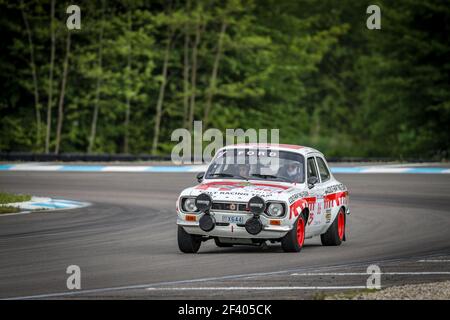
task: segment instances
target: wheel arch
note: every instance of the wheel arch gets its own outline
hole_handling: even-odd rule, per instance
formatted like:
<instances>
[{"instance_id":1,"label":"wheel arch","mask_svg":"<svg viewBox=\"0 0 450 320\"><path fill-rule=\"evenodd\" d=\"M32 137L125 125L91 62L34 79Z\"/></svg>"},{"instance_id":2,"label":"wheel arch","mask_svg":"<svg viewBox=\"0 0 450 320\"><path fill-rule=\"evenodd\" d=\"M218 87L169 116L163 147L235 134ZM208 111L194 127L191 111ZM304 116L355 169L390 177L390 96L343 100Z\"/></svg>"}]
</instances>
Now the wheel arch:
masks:
<instances>
[{"instance_id":1,"label":"wheel arch","mask_svg":"<svg viewBox=\"0 0 450 320\"><path fill-rule=\"evenodd\" d=\"M302 216L303 214L305 221L305 223L306 225L309 219L309 215L310 213L309 208L304 208L302 212Z\"/></svg>"}]
</instances>

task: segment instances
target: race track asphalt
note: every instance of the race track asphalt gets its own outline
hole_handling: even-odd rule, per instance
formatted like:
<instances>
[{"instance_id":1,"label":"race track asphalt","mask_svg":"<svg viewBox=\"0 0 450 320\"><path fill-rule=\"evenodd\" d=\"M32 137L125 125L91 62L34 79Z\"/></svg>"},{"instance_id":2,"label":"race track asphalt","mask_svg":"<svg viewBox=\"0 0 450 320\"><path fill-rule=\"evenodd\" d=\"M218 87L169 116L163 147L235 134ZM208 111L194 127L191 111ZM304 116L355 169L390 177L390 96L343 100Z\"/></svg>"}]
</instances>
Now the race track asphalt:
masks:
<instances>
[{"instance_id":1,"label":"race track asphalt","mask_svg":"<svg viewBox=\"0 0 450 320\"><path fill-rule=\"evenodd\" d=\"M180 190L195 183L195 173L77 173L55 172L0 172L0 190L92 202L92 206L79 209L0 217L0 298L30 297L45 298L251 298L273 298L273 290L226 291L214 290L214 296L206 290L181 291L147 290L148 287L189 285L201 283L211 286L243 285L254 278L258 286L286 286L299 284L292 274L295 270L314 272L336 266L334 270L348 270L373 263L397 259L402 263L390 262L392 266L415 261L422 256L450 254L450 175L406 174L354 174L336 175L337 179L347 185L350 191L351 211L347 226L348 241L339 247L322 247L319 238L308 240L300 253L282 253L280 246L272 245L266 248L241 246L230 248L217 248L212 241L204 243L198 254L184 255L177 250L175 203ZM69 291L66 286L66 267L77 264L81 269L82 291ZM309 278L301 282L302 286L364 283L366 281L342 278ZM421 271L431 269L444 274L434 276L433 280L449 280L450 276L443 273L450 271L450 263L440 265L425 264L418 267ZM310 289L305 292L285 292L276 297L309 298L314 294ZM392 283L406 283L418 280L405 276Z\"/></svg>"}]
</instances>

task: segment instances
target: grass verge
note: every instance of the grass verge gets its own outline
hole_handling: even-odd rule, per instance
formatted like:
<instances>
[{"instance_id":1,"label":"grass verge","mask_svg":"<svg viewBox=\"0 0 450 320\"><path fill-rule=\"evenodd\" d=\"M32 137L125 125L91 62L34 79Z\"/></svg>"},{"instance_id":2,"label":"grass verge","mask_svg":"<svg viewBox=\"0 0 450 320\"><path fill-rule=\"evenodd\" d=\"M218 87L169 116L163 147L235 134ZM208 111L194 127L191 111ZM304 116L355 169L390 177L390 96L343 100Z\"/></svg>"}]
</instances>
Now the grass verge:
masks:
<instances>
[{"instance_id":1,"label":"grass verge","mask_svg":"<svg viewBox=\"0 0 450 320\"><path fill-rule=\"evenodd\" d=\"M0 193L0 204L6 204L11 203L28 201L31 199L31 195L25 195L19 194L21 195L16 194L1 192Z\"/></svg>"},{"instance_id":2,"label":"grass verge","mask_svg":"<svg viewBox=\"0 0 450 320\"><path fill-rule=\"evenodd\" d=\"M31 195L24 195L20 194L20 195L9 193L4 192L0 192L0 214L11 213L16 213L20 211L20 208L11 206L5 206L4 204L20 202L23 202L31 200Z\"/></svg>"}]
</instances>

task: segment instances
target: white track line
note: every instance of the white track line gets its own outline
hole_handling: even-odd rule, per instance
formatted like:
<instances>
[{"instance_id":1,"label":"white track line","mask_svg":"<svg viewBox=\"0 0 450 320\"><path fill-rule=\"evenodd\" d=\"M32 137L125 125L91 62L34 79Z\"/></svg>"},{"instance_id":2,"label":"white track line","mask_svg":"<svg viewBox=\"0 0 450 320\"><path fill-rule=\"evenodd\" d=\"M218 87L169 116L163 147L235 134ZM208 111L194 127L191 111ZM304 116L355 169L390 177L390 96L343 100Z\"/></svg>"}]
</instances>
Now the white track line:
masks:
<instances>
[{"instance_id":1,"label":"white track line","mask_svg":"<svg viewBox=\"0 0 450 320\"><path fill-rule=\"evenodd\" d=\"M295 276L347 276L366 275L364 276L373 275L450 275L450 272L384 272L378 273L356 272L343 272L341 273L293 273L290 275Z\"/></svg>"},{"instance_id":2,"label":"white track line","mask_svg":"<svg viewBox=\"0 0 450 320\"><path fill-rule=\"evenodd\" d=\"M170 285L205 282L210 281L217 281L233 279L279 275L293 272L295 270L284 270L268 272L251 273L243 274L221 276L213 277L171 281L123 286L111 287L106 287L94 289L86 289L70 291L51 293L22 296L18 296L6 298L0 298L0 300L15 300L36 299L40 299L62 297L67 297L86 294L97 294L114 291L133 290L145 289L149 287L157 286ZM340 268L357 267L363 265L365 266L376 263L378 264L382 262L388 263L405 261L405 259L397 258L395 259L377 260L371 261L350 263L346 264L341 264L324 267L316 267L312 266L305 269L316 269L327 270ZM435 254L441 256L443 254ZM431 257L431 254L426 256ZM366 272L365 275L369 275Z\"/></svg>"},{"instance_id":3,"label":"white track line","mask_svg":"<svg viewBox=\"0 0 450 320\"><path fill-rule=\"evenodd\" d=\"M333 290L356 289L366 289L366 286L272 286L268 287L150 287L145 290L152 291L212 291L210 290L219 291L224 291L247 290L301 290Z\"/></svg>"},{"instance_id":4,"label":"white track line","mask_svg":"<svg viewBox=\"0 0 450 320\"><path fill-rule=\"evenodd\" d=\"M275 271L273 272L269 272L257 273L234 275L223 276L202 278L185 280L168 281L164 282L143 284L124 286L114 287L110 287L94 289L86 289L54 293L43 294L23 296L14 297L6 298L0 298L0 300L16 300L35 299L39 299L61 297L86 294L95 294L107 292L111 291L134 290L145 289L149 287L156 286L168 285L185 284L202 282L213 281L218 281L232 279L242 278L250 275L253 276L264 276L280 274L287 273L287 271Z\"/></svg>"},{"instance_id":5,"label":"white track line","mask_svg":"<svg viewBox=\"0 0 450 320\"><path fill-rule=\"evenodd\" d=\"M423 260L419 260L418 262L427 263L446 263L450 262L450 260L444 259L427 259Z\"/></svg>"}]
</instances>

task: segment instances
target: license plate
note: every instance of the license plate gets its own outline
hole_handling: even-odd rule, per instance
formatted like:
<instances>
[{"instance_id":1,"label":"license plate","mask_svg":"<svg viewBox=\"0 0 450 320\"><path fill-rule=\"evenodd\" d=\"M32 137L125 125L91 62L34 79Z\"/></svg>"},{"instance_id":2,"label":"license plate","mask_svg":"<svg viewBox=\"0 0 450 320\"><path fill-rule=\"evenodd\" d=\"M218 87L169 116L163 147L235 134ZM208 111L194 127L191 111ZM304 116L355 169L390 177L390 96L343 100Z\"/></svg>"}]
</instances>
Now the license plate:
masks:
<instances>
[{"instance_id":1,"label":"license plate","mask_svg":"<svg viewBox=\"0 0 450 320\"><path fill-rule=\"evenodd\" d=\"M222 216L222 222L238 224L243 224L244 222L244 216L238 216L232 215L234 216Z\"/></svg>"}]
</instances>

